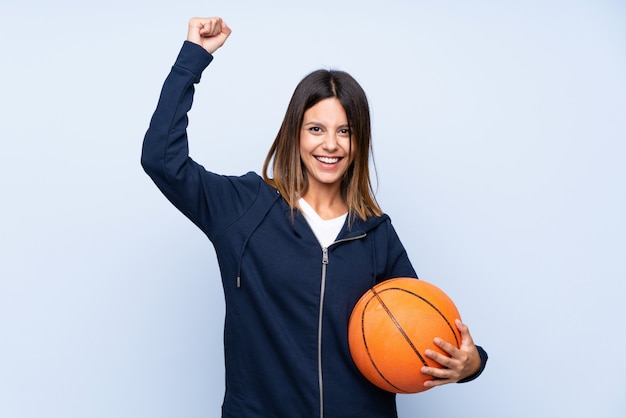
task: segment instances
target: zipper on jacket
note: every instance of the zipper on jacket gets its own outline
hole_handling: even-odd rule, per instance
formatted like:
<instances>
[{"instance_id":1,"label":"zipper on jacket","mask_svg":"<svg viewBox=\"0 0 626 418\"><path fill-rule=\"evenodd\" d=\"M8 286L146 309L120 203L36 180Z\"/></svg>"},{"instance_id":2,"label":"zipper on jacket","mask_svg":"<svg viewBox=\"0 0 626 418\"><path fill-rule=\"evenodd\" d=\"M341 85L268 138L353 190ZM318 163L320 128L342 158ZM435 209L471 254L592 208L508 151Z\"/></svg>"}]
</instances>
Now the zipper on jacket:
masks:
<instances>
[{"instance_id":1,"label":"zipper on jacket","mask_svg":"<svg viewBox=\"0 0 626 418\"><path fill-rule=\"evenodd\" d=\"M320 410L320 418L323 418L324 414L323 409L324 405L323 398L323 388L322 365L322 356L321 352L322 348L322 332L323 310L325 291L326 273L326 269L328 262L328 247L324 247L322 250L322 273L320 293L320 303L318 323L318 380L319 388Z\"/></svg>"},{"instance_id":2,"label":"zipper on jacket","mask_svg":"<svg viewBox=\"0 0 626 418\"><path fill-rule=\"evenodd\" d=\"M358 236L342 239L334 242L328 247L322 248L322 274L320 288L320 302L318 324L318 376L320 408L320 418L324 418L323 384L322 365L322 333L323 313L326 279L327 266L329 262L328 249L331 246L343 242L364 238L366 235L365 233Z\"/></svg>"}]
</instances>

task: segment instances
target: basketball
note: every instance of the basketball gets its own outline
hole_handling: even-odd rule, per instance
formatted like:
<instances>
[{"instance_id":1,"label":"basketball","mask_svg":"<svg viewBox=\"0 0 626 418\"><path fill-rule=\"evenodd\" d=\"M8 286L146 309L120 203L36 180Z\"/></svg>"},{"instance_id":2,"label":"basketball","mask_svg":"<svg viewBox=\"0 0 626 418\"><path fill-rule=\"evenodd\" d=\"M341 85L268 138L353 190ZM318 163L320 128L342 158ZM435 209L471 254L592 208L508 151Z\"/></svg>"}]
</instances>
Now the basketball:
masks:
<instances>
[{"instance_id":1,"label":"basketball","mask_svg":"<svg viewBox=\"0 0 626 418\"><path fill-rule=\"evenodd\" d=\"M425 281L411 278L396 278L381 282L366 292L359 300L355 306L350 317L348 331L350 353L359 371L371 382L380 388L390 392L401 393L417 393L428 389L422 384L427 380L433 380L432 376L421 373L422 366L443 367L424 355L425 349L431 349L448 355L434 344L433 339L438 337L460 348L461 337L454 320L461 318L453 301L440 289L434 285Z\"/></svg>"}]
</instances>

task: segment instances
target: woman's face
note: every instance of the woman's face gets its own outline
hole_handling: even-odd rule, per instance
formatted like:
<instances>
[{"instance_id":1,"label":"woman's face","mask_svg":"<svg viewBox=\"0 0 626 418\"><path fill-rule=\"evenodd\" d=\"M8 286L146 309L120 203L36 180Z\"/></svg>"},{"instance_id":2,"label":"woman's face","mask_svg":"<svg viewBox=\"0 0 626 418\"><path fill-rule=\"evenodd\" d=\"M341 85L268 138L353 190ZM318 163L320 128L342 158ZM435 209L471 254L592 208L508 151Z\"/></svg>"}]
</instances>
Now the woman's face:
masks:
<instances>
[{"instance_id":1,"label":"woman's face","mask_svg":"<svg viewBox=\"0 0 626 418\"><path fill-rule=\"evenodd\" d=\"M335 98L327 98L308 109L304 114L302 128L300 136L300 152L302 161L308 176L309 186L309 192L320 188L336 188L339 193L342 178L352 161L351 148L351 136L345 111L339 100Z\"/></svg>"}]
</instances>

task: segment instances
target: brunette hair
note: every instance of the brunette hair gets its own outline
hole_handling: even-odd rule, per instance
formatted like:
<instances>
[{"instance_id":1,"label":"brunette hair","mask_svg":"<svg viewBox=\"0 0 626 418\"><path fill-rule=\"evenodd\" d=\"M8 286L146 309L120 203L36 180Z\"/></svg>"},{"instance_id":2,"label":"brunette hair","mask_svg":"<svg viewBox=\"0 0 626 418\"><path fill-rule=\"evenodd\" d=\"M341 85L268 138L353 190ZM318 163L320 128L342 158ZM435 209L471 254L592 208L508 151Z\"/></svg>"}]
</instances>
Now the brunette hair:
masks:
<instances>
[{"instance_id":1,"label":"brunette hair","mask_svg":"<svg viewBox=\"0 0 626 418\"><path fill-rule=\"evenodd\" d=\"M341 195L349 209L349 219L360 218L364 220L369 216L380 216L382 212L375 198L369 173L369 157L372 153L370 112L367 98L365 92L356 80L346 72L335 70L317 70L306 76L297 86L288 105L285 116L277 135L269 150L263 166L263 178L268 184L277 189L292 209L296 208L298 196L305 194L308 188L307 174L301 161L300 150L300 134L305 111L327 98L337 98L344 108L353 145L350 150L354 157L341 183ZM267 172L272 165L272 178Z\"/></svg>"}]
</instances>

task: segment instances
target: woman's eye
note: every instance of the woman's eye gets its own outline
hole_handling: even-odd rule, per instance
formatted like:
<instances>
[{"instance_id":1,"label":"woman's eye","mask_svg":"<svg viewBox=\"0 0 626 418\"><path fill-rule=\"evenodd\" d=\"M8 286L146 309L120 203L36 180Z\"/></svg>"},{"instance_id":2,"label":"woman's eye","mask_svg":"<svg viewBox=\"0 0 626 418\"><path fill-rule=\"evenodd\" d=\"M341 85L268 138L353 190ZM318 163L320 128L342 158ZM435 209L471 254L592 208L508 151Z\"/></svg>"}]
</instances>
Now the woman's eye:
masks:
<instances>
[{"instance_id":1,"label":"woman's eye","mask_svg":"<svg viewBox=\"0 0 626 418\"><path fill-rule=\"evenodd\" d=\"M349 129L341 129L339 132L340 134L345 135L350 135L350 133Z\"/></svg>"},{"instance_id":2,"label":"woman's eye","mask_svg":"<svg viewBox=\"0 0 626 418\"><path fill-rule=\"evenodd\" d=\"M321 128L317 127L311 127L308 129L312 132L321 132Z\"/></svg>"}]
</instances>

